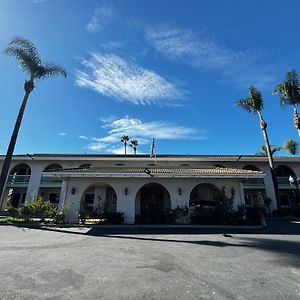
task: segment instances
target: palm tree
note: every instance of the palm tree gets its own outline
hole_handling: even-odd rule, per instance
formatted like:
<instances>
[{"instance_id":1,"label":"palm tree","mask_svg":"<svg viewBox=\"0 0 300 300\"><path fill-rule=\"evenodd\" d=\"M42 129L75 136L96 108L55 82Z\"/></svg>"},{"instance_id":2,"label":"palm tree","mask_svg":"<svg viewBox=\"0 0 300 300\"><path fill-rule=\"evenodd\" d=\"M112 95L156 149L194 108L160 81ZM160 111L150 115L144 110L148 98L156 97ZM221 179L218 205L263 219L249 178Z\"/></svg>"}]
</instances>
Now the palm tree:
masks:
<instances>
[{"instance_id":1,"label":"palm tree","mask_svg":"<svg viewBox=\"0 0 300 300\"><path fill-rule=\"evenodd\" d=\"M130 143L130 147L132 147L134 151L135 156L136 154L137 147L138 145L138 141L136 140L131 140Z\"/></svg>"},{"instance_id":2,"label":"palm tree","mask_svg":"<svg viewBox=\"0 0 300 300\"><path fill-rule=\"evenodd\" d=\"M299 145L296 141L292 139L288 139L285 143L283 148L290 154L294 156L298 154L299 149Z\"/></svg>"},{"instance_id":3,"label":"palm tree","mask_svg":"<svg viewBox=\"0 0 300 300\"><path fill-rule=\"evenodd\" d=\"M24 87L24 95L15 124L8 148L3 165L0 177L0 199L2 199L3 190L5 185L11 161L20 127L23 116L28 99L30 94L34 88L34 82L38 80L57 75L67 76L66 70L60 66L52 63L42 63L41 59L37 50L35 46L28 40L21 37L17 37L12 39L8 47L4 51L4 53L16 58L19 62L21 69L26 72L29 76L28 80L25 80Z\"/></svg>"},{"instance_id":4,"label":"palm tree","mask_svg":"<svg viewBox=\"0 0 300 300\"><path fill-rule=\"evenodd\" d=\"M263 99L261 93L253 86L249 86L249 96L243 99L235 101L235 105L240 107L249 113L257 114L259 118L260 122L260 126L262 130L264 139L270 168L271 172L274 189L276 200L279 204L279 199L278 186L276 174L274 164L272 152L271 147L269 141L267 130L267 124L264 119L262 115L263 105Z\"/></svg>"},{"instance_id":5,"label":"palm tree","mask_svg":"<svg viewBox=\"0 0 300 300\"><path fill-rule=\"evenodd\" d=\"M129 140L129 136L127 135L123 135L120 141L122 143L124 143L125 151L125 156L127 153L127 143Z\"/></svg>"},{"instance_id":6,"label":"palm tree","mask_svg":"<svg viewBox=\"0 0 300 300\"><path fill-rule=\"evenodd\" d=\"M298 132L299 138L300 136L300 119L299 119L297 107L300 102L300 85L296 71L294 69L292 70L286 74L286 77L284 82L276 86L274 90L274 93L279 95L280 99L280 103L282 106L286 106L290 105L293 106L294 110L294 125L296 128Z\"/></svg>"},{"instance_id":7,"label":"palm tree","mask_svg":"<svg viewBox=\"0 0 300 300\"><path fill-rule=\"evenodd\" d=\"M255 153L255 155L264 156L268 156L267 152L267 148L264 144L263 146L262 144L261 149L259 152ZM279 147L274 145L270 145L272 155L274 155L276 152L284 150L283 149L283 147Z\"/></svg>"}]
</instances>

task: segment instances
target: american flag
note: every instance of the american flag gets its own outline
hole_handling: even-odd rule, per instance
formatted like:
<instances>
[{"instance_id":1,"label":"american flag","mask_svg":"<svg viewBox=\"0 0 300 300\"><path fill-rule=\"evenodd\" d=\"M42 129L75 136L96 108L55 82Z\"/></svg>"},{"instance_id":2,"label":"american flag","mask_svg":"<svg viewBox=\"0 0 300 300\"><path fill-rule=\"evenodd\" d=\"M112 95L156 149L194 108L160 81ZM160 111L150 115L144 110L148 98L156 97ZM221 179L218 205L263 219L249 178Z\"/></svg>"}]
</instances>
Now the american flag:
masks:
<instances>
[{"instance_id":1,"label":"american flag","mask_svg":"<svg viewBox=\"0 0 300 300\"><path fill-rule=\"evenodd\" d=\"M155 149L154 138L153 138L150 150L150 158L154 158L155 154Z\"/></svg>"}]
</instances>

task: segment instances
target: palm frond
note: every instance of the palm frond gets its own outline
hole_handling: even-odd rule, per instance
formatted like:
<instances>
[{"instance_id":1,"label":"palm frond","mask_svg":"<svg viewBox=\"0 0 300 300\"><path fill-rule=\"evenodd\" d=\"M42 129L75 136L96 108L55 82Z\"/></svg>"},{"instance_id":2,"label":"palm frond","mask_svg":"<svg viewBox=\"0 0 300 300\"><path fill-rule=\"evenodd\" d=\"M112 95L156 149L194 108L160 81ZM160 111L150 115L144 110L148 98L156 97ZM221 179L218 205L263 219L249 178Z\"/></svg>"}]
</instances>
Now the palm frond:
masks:
<instances>
[{"instance_id":1,"label":"palm frond","mask_svg":"<svg viewBox=\"0 0 300 300\"><path fill-rule=\"evenodd\" d=\"M62 67L56 64L50 63L46 63L48 64L38 66L36 71L34 75L34 79L43 79L46 77L61 75L65 77L65 78L67 77L67 73L65 69Z\"/></svg>"},{"instance_id":2,"label":"palm frond","mask_svg":"<svg viewBox=\"0 0 300 300\"><path fill-rule=\"evenodd\" d=\"M235 105L239 106L240 107L249 113L257 113L262 111L263 107L263 101L261 93L255 88L256 87L251 86L249 88L249 96L246 98L235 101Z\"/></svg>"},{"instance_id":3,"label":"palm frond","mask_svg":"<svg viewBox=\"0 0 300 300\"><path fill-rule=\"evenodd\" d=\"M285 150L292 155L296 155L298 153L299 149L299 145L295 140L291 139L290 139L286 141L284 145L284 150Z\"/></svg>"},{"instance_id":4,"label":"palm frond","mask_svg":"<svg viewBox=\"0 0 300 300\"><path fill-rule=\"evenodd\" d=\"M287 73L284 82L276 86L273 92L279 95L280 103L282 106L291 105L296 105L300 103L300 85L296 71L293 68L293 70Z\"/></svg>"},{"instance_id":5,"label":"palm frond","mask_svg":"<svg viewBox=\"0 0 300 300\"><path fill-rule=\"evenodd\" d=\"M8 47L4 50L4 53L16 58L19 62L20 66L21 69L27 72L28 72L32 77L38 65L32 59L29 53L27 52L23 49L19 47L10 47L12 46Z\"/></svg>"},{"instance_id":6,"label":"palm frond","mask_svg":"<svg viewBox=\"0 0 300 300\"><path fill-rule=\"evenodd\" d=\"M65 69L58 65L53 63L49 63L43 64L38 53L37 48L33 44L33 43L28 40L21 37L16 37L11 40L8 47L3 51L7 54L14 57L19 61L21 69L29 73L30 75L30 79L33 80L43 79L46 77L61 75L67 78L67 73Z\"/></svg>"},{"instance_id":7,"label":"palm frond","mask_svg":"<svg viewBox=\"0 0 300 300\"><path fill-rule=\"evenodd\" d=\"M22 48L23 49L29 54L33 61L37 64L41 64L41 60L37 49L32 42L24 38L17 36L10 41L9 46L14 47Z\"/></svg>"}]
</instances>

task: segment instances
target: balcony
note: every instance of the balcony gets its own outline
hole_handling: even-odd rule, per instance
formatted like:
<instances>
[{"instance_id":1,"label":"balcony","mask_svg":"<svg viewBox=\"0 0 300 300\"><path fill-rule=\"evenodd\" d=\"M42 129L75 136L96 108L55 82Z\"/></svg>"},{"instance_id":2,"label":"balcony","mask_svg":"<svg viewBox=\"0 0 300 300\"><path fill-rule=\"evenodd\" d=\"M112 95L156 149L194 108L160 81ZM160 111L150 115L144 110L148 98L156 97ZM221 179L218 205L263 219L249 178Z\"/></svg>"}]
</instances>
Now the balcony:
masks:
<instances>
[{"instance_id":1,"label":"balcony","mask_svg":"<svg viewBox=\"0 0 300 300\"><path fill-rule=\"evenodd\" d=\"M257 188L261 189L265 188L264 181L262 178L250 178L243 181L243 187L246 188Z\"/></svg>"},{"instance_id":2,"label":"balcony","mask_svg":"<svg viewBox=\"0 0 300 300\"><path fill-rule=\"evenodd\" d=\"M42 176L40 184L40 187L61 187L62 183L62 181L52 178L53 177L48 177Z\"/></svg>"},{"instance_id":3,"label":"balcony","mask_svg":"<svg viewBox=\"0 0 300 300\"><path fill-rule=\"evenodd\" d=\"M7 183L7 186L27 186L30 179L30 175L9 175Z\"/></svg>"},{"instance_id":4,"label":"balcony","mask_svg":"<svg viewBox=\"0 0 300 300\"><path fill-rule=\"evenodd\" d=\"M277 177L278 185L282 187L291 188L295 188L295 187L290 185L289 178L290 177Z\"/></svg>"}]
</instances>

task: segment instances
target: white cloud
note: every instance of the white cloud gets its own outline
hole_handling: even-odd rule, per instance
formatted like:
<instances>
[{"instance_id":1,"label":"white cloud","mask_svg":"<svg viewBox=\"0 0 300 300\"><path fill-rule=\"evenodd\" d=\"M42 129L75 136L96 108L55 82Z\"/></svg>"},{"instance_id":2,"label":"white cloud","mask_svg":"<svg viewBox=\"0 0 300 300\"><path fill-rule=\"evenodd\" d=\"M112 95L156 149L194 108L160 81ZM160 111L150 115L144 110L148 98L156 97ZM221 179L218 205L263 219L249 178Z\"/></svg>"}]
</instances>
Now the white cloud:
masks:
<instances>
[{"instance_id":1,"label":"white cloud","mask_svg":"<svg viewBox=\"0 0 300 300\"><path fill-rule=\"evenodd\" d=\"M257 59L254 54L249 51L234 51L223 46L205 35L199 35L192 31L187 29L183 29L168 25L163 25L156 27L148 27L145 31L145 39L155 50L163 55L167 59L190 66L196 69L214 71L218 72L223 81L229 81L238 86L242 86L252 84L259 86L273 85L275 77L272 67L256 63Z\"/></svg>"},{"instance_id":2,"label":"white cloud","mask_svg":"<svg viewBox=\"0 0 300 300\"><path fill-rule=\"evenodd\" d=\"M58 135L61 136L65 136L68 135L64 132L59 132Z\"/></svg>"},{"instance_id":3,"label":"white cloud","mask_svg":"<svg viewBox=\"0 0 300 300\"><path fill-rule=\"evenodd\" d=\"M75 81L78 86L92 89L104 95L120 101L126 101L138 105L154 104L162 106L168 105L173 106L178 105L178 99L185 99L185 91L151 70L140 67L131 61L126 61L118 55L110 54L92 53L89 60L82 59L81 62L85 69L84 71L76 70Z\"/></svg>"},{"instance_id":4,"label":"white cloud","mask_svg":"<svg viewBox=\"0 0 300 300\"><path fill-rule=\"evenodd\" d=\"M86 26L86 30L91 33L95 33L95 32L103 30L106 26L114 20L117 16L112 6L108 5L109 4L105 4L101 7L96 8L92 17Z\"/></svg>"},{"instance_id":5,"label":"white cloud","mask_svg":"<svg viewBox=\"0 0 300 300\"><path fill-rule=\"evenodd\" d=\"M123 135L127 135L133 139L137 139L140 145L150 145L153 137L160 140L165 140L198 139L205 139L206 131L199 131L193 128L186 127L159 121L153 121L145 122L139 119L128 116L121 118L111 117L106 119L102 119L103 124L102 127L108 130L107 135L103 137L92 137L88 138L85 136L80 136L81 139L83 137L90 142L87 146L88 149L95 151L103 151L109 153L116 153L114 154L124 153L124 146L120 146L120 140ZM128 154L133 150L128 147Z\"/></svg>"},{"instance_id":6,"label":"white cloud","mask_svg":"<svg viewBox=\"0 0 300 300\"><path fill-rule=\"evenodd\" d=\"M48 1L46 0L33 0L32 2L35 4L39 4L40 3Z\"/></svg>"}]
</instances>

